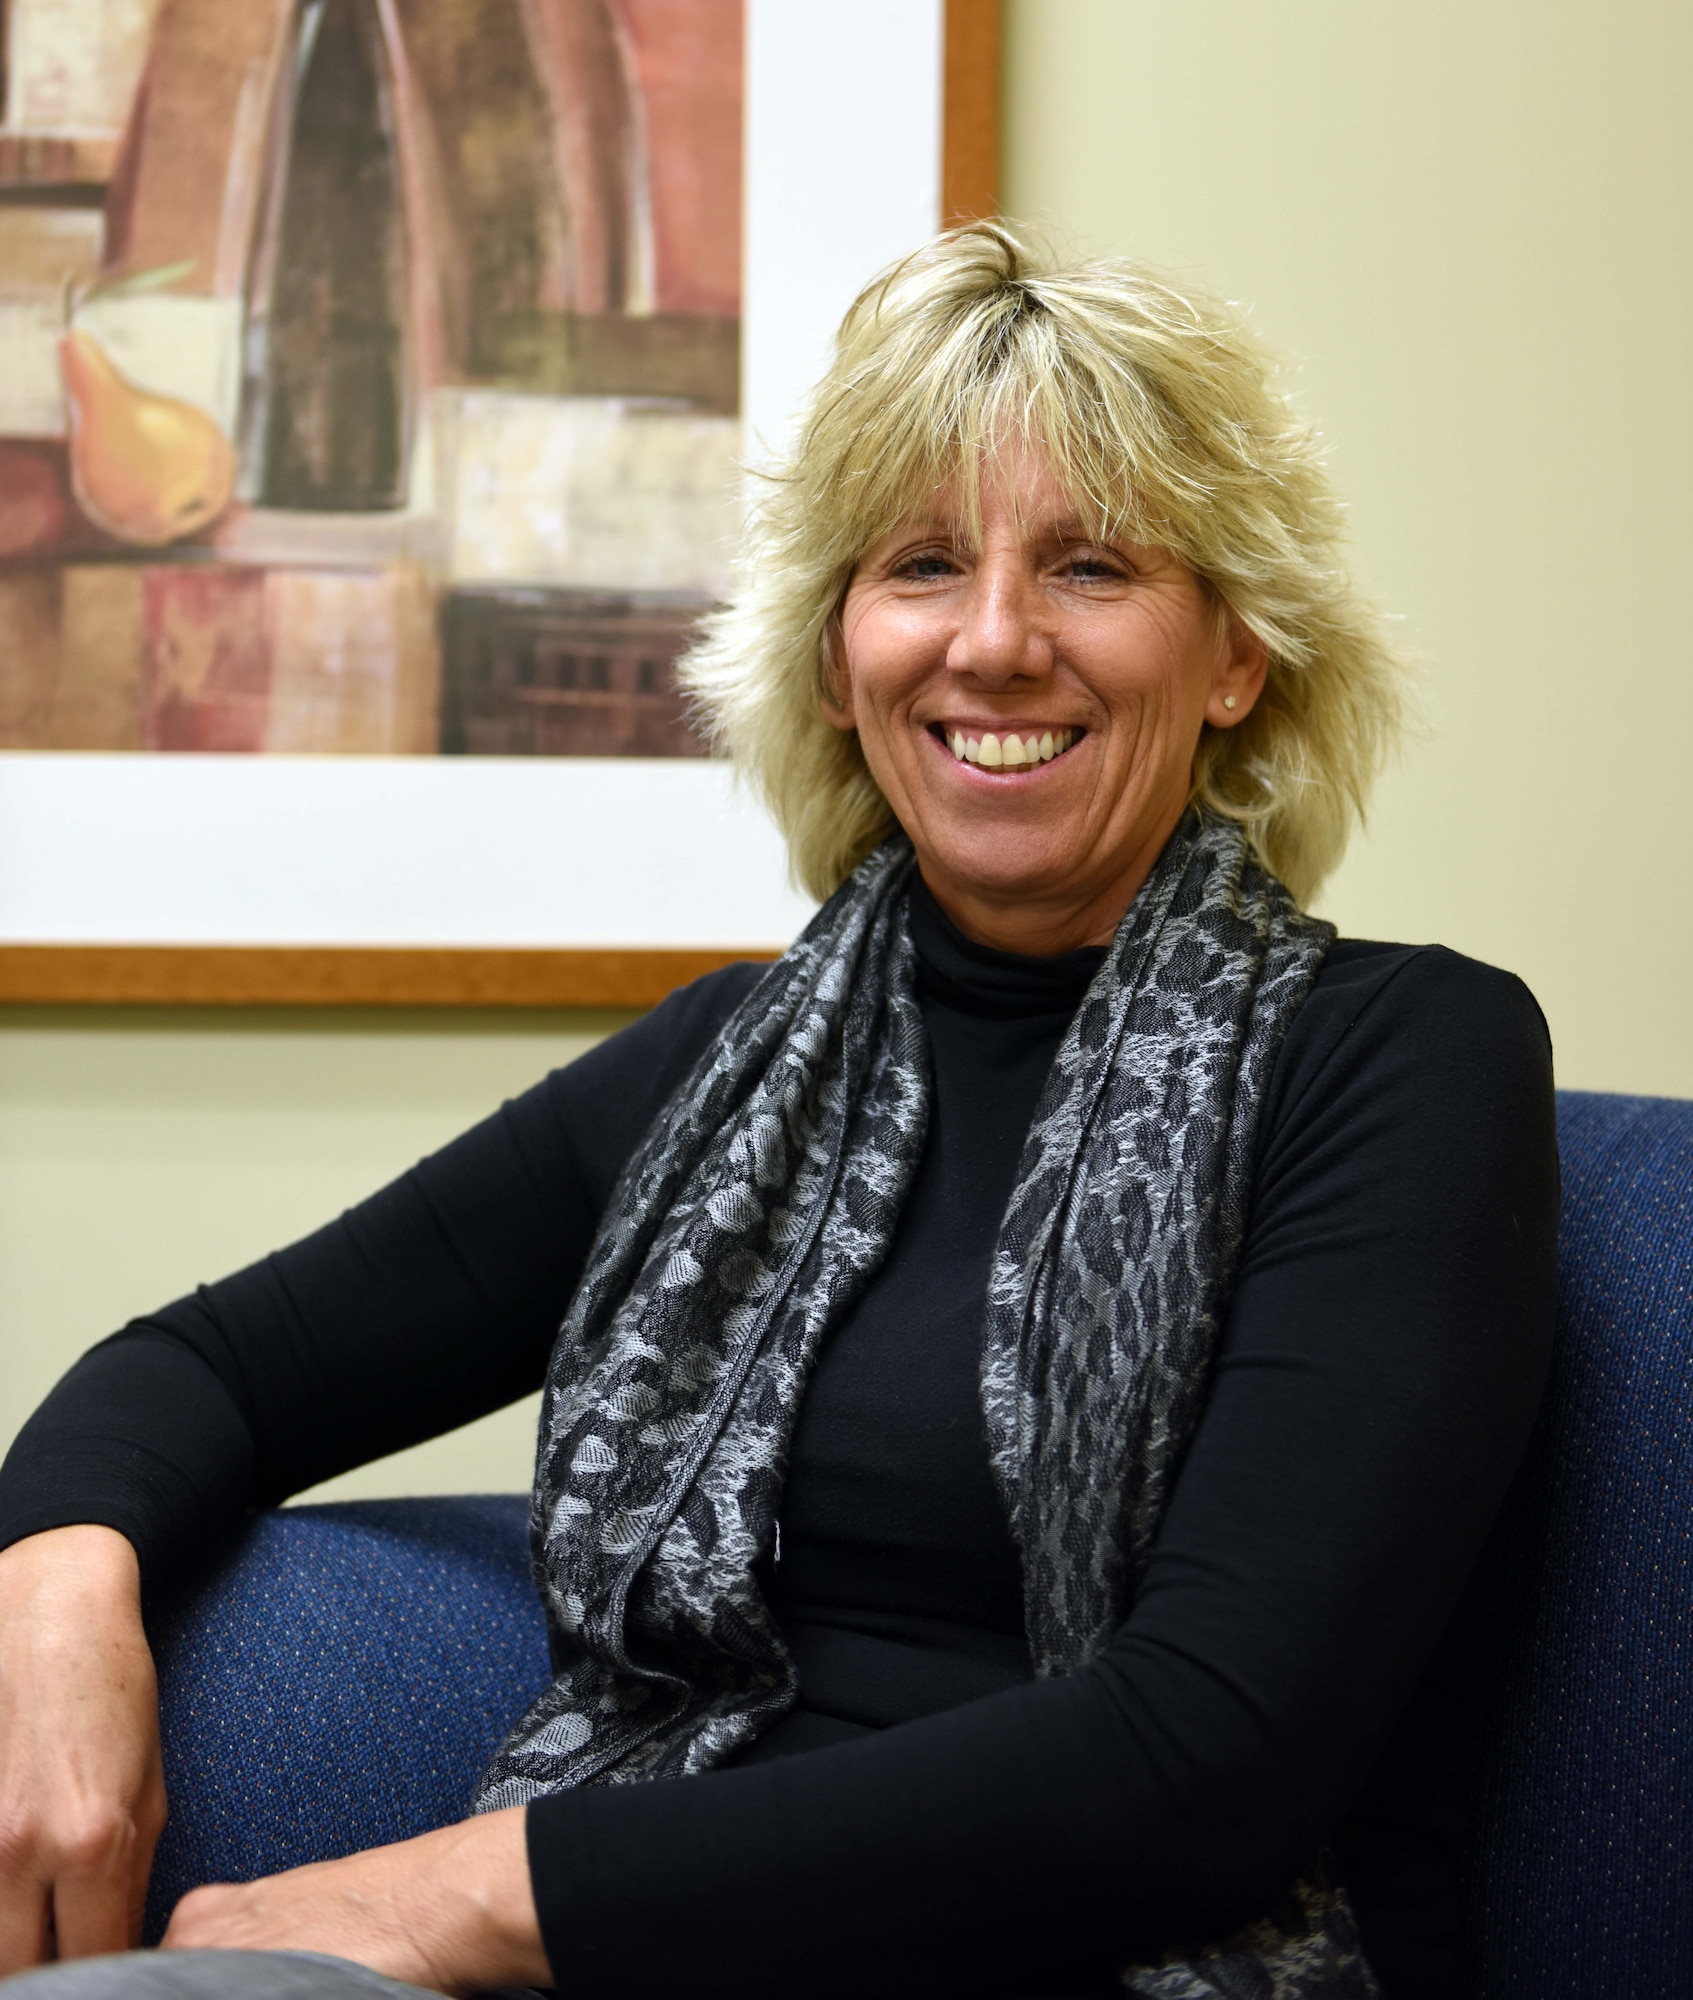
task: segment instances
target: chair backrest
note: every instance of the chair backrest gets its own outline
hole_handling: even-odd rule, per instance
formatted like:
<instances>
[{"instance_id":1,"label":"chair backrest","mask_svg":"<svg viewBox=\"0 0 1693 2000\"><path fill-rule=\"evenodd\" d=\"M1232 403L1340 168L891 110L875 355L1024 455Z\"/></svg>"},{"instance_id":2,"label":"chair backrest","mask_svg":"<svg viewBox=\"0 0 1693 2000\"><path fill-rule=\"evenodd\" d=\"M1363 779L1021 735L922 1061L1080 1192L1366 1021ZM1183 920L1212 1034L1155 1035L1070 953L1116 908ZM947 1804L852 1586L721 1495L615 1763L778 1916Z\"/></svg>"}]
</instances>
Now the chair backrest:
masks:
<instances>
[{"instance_id":1,"label":"chair backrest","mask_svg":"<svg viewBox=\"0 0 1693 2000\"><path fill-rule=\"evenodd\" d=\"M1473 1989L1482 2000L1688 2000L1693 1994L1693 1102L1564 1092L1558 1110L1563 1177L1558 1344L1547 1404L1486 1565L1494 1642L1474 1898Z\"/></svg>"}]
</instances>

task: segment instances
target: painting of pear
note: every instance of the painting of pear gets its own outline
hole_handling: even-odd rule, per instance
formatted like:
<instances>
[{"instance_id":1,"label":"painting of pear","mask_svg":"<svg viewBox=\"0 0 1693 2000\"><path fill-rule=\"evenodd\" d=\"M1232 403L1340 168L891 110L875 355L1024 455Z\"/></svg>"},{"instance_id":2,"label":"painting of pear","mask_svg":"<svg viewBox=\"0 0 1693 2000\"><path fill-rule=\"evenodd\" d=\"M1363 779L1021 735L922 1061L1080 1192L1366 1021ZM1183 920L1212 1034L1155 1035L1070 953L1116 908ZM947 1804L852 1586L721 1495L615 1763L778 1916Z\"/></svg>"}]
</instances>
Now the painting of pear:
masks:
<instances>
[{"instance_id":1,"label":"painting of pear","mask_svg":"<svg viewBox=\"0 0 1693 2000\"><path fill-rule=\"evenodd\" d=\"M215 521L228 504L234 488L235 464L230 442L210 416L190 403L142 390L124 376L90 334L73 328L60 339L60 361L70 415L70 464L75 501L94 525L124 542L155 548L180 540Z\"/></svg>"}]
</instances>

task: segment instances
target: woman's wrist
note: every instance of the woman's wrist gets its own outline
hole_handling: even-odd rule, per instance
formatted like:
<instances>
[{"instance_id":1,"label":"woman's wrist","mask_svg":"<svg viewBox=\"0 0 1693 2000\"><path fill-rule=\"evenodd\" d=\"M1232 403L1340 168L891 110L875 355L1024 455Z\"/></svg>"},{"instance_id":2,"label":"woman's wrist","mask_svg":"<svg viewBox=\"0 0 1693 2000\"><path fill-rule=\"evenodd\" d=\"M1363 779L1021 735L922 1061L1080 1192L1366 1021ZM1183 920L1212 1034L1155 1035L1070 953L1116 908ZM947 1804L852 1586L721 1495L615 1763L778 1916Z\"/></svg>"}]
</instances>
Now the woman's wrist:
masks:
<instances>
[{"instance_id":1,"label":"woman's wrist","mask_svg":"<svg viewBox=\"0 0 1693 2000\"><path fill-rule=\"evenodd\" d=\"M42 1609L61 1603L68 1606L83 1598L94 1600L103 1611L140 1616L141 1583L139 1559L133 1545L119 1531L97 1524L75 1524L43 1531L24 1537L0 1551L0 1594Z\"/></svg>"},{"instance_id":2,"label":"woman's wrist","mask_svg":"<svg viewBox=\"0 0 1693 2000\"><path fill-rule=\"evenodd\" d=\"M419 1915L425 1923L438 1911L449 1982L454 1991L521 1984L550 1985L552 1977L543 1946L530 1877L526 1836L527 1808L517 1807L473 1818L427 1838L437 1843Z\"/></svg>"}]
</instances>

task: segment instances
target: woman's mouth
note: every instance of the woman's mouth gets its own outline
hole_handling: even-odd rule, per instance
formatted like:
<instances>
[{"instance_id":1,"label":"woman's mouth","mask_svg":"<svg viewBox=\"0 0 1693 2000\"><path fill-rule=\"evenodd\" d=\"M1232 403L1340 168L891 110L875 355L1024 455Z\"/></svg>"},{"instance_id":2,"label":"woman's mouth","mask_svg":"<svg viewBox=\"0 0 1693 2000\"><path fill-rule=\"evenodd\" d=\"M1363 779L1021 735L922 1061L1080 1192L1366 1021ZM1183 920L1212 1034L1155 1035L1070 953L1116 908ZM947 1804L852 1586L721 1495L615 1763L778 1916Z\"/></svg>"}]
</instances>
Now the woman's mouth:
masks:
<instances>
[{"instance_id":1,"label":"woman's mouth","mask_svg":"<svg viewBox=\"0 0 1693 2000\"><path fill-rule=\"evenodd\" d=\"M1015 770L1052 762L1072 748L1087 732L1078 728L987 731L969 728L950 728L936 723L930 730L951 752L956 761L991 770Z\"/></svg>"}]
</instances>

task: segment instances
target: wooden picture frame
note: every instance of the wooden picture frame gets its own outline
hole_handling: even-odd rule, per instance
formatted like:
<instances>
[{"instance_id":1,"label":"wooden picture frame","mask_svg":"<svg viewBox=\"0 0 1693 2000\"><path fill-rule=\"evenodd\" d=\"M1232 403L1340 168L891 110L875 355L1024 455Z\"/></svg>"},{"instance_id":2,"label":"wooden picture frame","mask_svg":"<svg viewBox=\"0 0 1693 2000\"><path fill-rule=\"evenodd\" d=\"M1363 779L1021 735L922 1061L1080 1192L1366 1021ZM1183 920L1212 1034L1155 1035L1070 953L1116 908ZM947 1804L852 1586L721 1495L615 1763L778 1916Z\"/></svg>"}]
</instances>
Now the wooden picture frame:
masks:
<instances>
[{"instance_id":1,"label":"wooden picture frame","mask_svg":"<svg viewBox=\"0 0 1693 2000\"><path fill-rule=\"evenodd\" d=\"M0 943L0 1003L54 1005L333 1006L529 1008L650 1006L679 984L737 958L773 956L804 912L796 900L771 893L748 921L732 915L700 919L708 936L656 943L599 936L581 944L513 942L108 941L27 931ZM934 223L947 225L997 211L1000 0L933 0L939 33ZM877 39L865 16L867 0L808 0L808 10L784 17L765 0L748 0L750 18L759 11L774 25L803 17L820 36L831 12L843 46ZM767 396L768 413L752 402L745 411L750 441L760 415L783 415L796 380ZM833 313L886 254L870 230L871 259L843 289L837 273ZM814 357L786 364L799 383L816 370ZM820 354L826 327L804 329L813 354ZM903 224L887 240L899 247L911 234ZM762 59L803 60L792 47ZM914 0L883 0L908 11ZM757 154L749 139L749 173Z\"/></svg>"}]
</instances>

